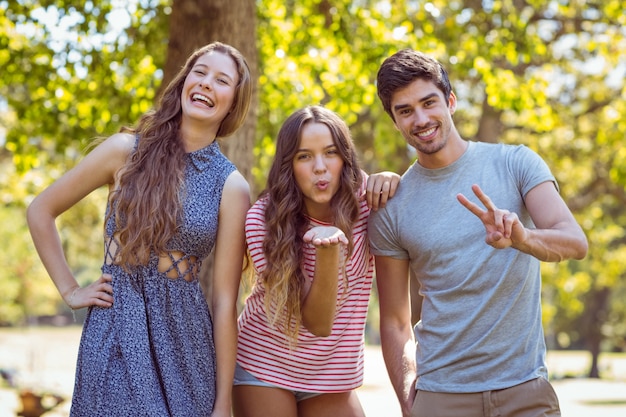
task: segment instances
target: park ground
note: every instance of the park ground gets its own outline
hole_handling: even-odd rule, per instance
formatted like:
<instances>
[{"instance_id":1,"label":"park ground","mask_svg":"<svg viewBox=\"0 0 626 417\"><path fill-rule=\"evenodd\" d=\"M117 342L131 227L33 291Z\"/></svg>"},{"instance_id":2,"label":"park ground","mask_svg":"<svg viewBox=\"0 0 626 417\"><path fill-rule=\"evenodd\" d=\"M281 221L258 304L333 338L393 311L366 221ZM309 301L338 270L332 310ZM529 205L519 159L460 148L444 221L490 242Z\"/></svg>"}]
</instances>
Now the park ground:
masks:
<instances>
[{"instance_id":1,"label":"park ground","mask_svg":"<svg viewBox=\"0 0 626 417\"><path fill-rule=\"evenodd\" d=\"M0 369L12 372L19 388L28 388L38 392L47 392L62 396L67 399L42 417L67 417L73 384L74 370L80 334L81 326L58 327L0 328ZM559 397L563 417L626 417L626 354L603 354L600 358L600 367L604 379L589 379L583 377L589 365L589 355L584 352L563 352L549 351L548 364L551 374L552 383ZM368 346L366 350L364 384L357 392L368 417L394 417L400 415L395 395L388 379L379 346ZM16 389L0 382L0 417L15 417L21 409Z\"/></svg>"}]
</instances>

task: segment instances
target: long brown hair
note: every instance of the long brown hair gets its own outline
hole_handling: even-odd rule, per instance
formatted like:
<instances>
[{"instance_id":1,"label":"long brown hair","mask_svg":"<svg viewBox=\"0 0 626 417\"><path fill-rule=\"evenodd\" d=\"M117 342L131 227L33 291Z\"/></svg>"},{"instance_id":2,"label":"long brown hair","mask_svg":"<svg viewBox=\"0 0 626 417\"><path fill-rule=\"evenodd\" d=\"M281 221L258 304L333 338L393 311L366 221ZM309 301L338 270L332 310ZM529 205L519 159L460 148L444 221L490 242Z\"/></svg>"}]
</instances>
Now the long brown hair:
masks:
<instances>
[{"instance_id":1,"label":"long brown hair","mask_svg":"<svg viewBox=\"0 0 626 417\"><path fill-rule=\"evenodd\" d=\"M303 127L309 123L322 123L329 128L334 142L344 163L341 174L339 189L330 202L333 215L333 224L344 232L349 241L348 256L353 252L352 228L359 216L358 192L363 180L361 171L358 165L356 153L348 127L337 114L321 106L308 106L293 113L283 124L278 134L275 157L268 176L268 186L264 192L269 198L265 214L266 234L263 244L267 265L260 277L266 291L265 304L270 324L284 326L283 331L295 341L301 322L301 300L303 286L306 278L303 269L303 236L309 224L309 220L306 216L304 197L296 183L293 167L294 158L299 148Z\"/></svg>"},{"instance_id":2,"label":"long brown hair","mask_svg":"<svg viewBox=\"0 0 626 417\"><path fill-rule=\"evenodd\" d=\"M117 187L109 196L109 216L115 213L117 238L121 244L117 262L126 268L146 264L152 251L159 252L166 250L166 244L174 235L182 217L182 200L184 185L185 152L179 133L182 116L181 96L185 80L198 58L209 52L219 52L231 57L236 65L239 77L232 109L222 122L217 133L217 137L227 137L239 128L246 117L249 106L252 88L250 72L246 60L240 52L231 46L215 41L195 51L164 91L155 109L143 115L135 128L124 127L120 131L133 133L139 137L137 147L124 167L118 172Z\"/></svg>"}]
</instances>

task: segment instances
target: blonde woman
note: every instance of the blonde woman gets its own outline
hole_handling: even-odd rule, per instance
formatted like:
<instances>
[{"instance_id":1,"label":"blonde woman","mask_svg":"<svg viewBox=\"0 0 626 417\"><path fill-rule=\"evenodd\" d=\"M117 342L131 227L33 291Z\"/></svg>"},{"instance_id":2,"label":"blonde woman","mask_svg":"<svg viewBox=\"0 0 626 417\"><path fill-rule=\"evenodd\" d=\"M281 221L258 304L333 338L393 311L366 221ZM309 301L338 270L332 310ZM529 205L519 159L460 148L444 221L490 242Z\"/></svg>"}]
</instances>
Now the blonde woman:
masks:
<instances>
[{"instance_id":1,"label":"blonde woman","mask_svg":"<svg viewBox=\"0 0 626 417\"><path fill-rule=\"evenodd\" d=\"M251 92L250 72L243 56L228 44L212 43L196 51L166 89L156 109L142 117L136 128L126 128L103 141L76 166L37 197L28 209L28 221L33 239L42 261L64 300L73 309L88 307L80 344L71 417L93 416L124 417L132 416L221 417L230 416L236 340L236 301L245 249L244 234L245 215L250 205L248 183L221 151L216 138L229 136L241 125L247 113ZM110 190L104 231L105 253L101 277L89 285L80 287L66 261L54 219L94 190L107 184ZM211 316L197 278L202 261L214 247L216 254Z\"/></svg>"}]
</instances>

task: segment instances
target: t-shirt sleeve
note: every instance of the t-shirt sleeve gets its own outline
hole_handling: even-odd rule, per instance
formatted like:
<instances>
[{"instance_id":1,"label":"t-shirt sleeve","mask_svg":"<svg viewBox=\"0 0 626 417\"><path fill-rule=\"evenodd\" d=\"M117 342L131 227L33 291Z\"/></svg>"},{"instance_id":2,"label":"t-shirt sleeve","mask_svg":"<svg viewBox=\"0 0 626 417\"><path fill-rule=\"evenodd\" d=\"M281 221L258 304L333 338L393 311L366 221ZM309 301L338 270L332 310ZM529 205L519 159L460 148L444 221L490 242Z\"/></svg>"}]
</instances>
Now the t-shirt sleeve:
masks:
<instances>
[{"instance_id":1,"label":"t-shirt sleeve","mask_svg":"<svg viewBox=\"0 0 626 417\"><path fill-rule=\"evenodd\" d=\"M400 236L397 232L397 222L393 222L388 208L384 208L376 211L371 211L368 221L368 235L370 242L370 251L376 256L386 256L398 259L409 259L407 251L403 249L399 242Z\"/></svg>"},{"instance_id":2,"label":"t-shirt sleeve","mask_svg":"<svg viewBox=\"0 0 626 417\"><path fill-rule=\"evenodd\" d=\"M265 200L258 200L249 210L246 217L245 231L247 248L250 254L254 268L258 272L262 271L265 268L266 262L263 249L263 243L266 231L265 224L265 210L266 204Z\"/></svg>"},{"instance_id":3,"label":"t-shirt sleeve","mask_svg":"<svg viewBox=\"0 0 626 417\"><path fill-rule=\"evenodd\" d=\"M559 192L559 187L557 182L546 162L534 151L524 145L520 145L515 147L509 159L510 168L518 182L518 188L524 198L529 191L538 185L547 181L551 181Z\"/></svg>"}]
</instances>

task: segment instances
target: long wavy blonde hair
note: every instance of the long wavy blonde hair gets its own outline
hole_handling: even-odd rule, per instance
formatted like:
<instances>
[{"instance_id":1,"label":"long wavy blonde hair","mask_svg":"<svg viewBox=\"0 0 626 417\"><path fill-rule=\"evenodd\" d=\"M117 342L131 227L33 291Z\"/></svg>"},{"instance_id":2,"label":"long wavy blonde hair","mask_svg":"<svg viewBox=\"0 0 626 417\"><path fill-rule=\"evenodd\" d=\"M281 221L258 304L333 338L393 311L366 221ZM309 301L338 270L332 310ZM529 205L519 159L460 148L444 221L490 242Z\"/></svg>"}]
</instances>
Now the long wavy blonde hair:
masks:
<instances>
[{"instance_id":1,"label":"long wavy blonde hair","mask_svg":"<svg viewBox=\"0 0 626 417\"><path fill-rule=\"evenodd\" d=\"M243 123L248 111L252 89L249 67L243 55L234 47L215 41L195 51L164 91L155 109L142 116L135 128L123 127L120 131L133 133L140 138L136 150L132 152L127 163L118 173L118 185L109 197L109 216L115 214L117 238L121 244L117 262L126 268L147 264L151 252L160 252L166 250L166 244L175 234L182 217L182 198L184 187L185 152L179 132L182 116L181 96L185 79L200 56L215 51L230 56L236 64L239 78L232 108L219 127L216 137L225 137L234 133Z\"/></svg>"},{"instance_id":2,"label":"long wavy blonde hair","mask_svg":"<svg viewBox=\"0 0 626 417\"><path fill-rule=\"evenodd\" d=\"M353 252L352 228L359 216L358 191L363 181L362 172L359 168L356 153L348 127L337 114L321 106L308 106L293 113L285 122L278 133L275 157L268 176L267 187L263 194L270 197L265 213L266 231L263 246L267 265L260 277L266 291L265 300L266 311L271 325L277 325L293 340L297 339L302 318L301 311L302 291L306 277L303 268L303 236L309 225L304 202L304 197L295 180L293 161L299 148L303 127L309 123L323 123L329 128L334 142L344 163L341 174L339 189L330 202L334 216L332 223L344 232L349 241L348 256Z\"/></svg>"}]
</instances>

